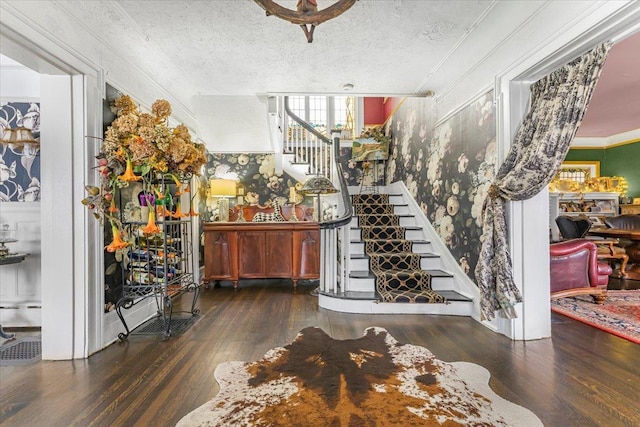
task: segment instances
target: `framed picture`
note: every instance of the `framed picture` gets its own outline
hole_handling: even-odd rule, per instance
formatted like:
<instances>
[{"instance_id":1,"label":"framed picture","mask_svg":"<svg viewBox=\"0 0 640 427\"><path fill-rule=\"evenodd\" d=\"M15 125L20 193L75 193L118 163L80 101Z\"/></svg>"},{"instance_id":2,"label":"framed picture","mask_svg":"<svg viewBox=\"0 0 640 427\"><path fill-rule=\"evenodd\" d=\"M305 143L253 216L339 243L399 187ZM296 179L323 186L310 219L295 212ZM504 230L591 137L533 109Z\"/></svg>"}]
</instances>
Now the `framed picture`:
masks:
<instances>
[{"instance_id":1,"label":"framed picture","mask_svg":"<svg viewBox=\"0 0 640 427\"><path fill-rule=\"evenodd\" d=\"M564 161L562 164L556 175L556 179L578 182L584 182L590 179L600 177L600 161Z\"/></svg>"},{"instance_id":2,"label":"framed picture","mask_svg":"<svg viewBox=\"0 0 640 427\"><path fill-rule=\"evenodd\" d=\"M387 160L389 153L389 147L388 142L379 142L372 138L359 138L361 139L354 140L352 148L352 160L357 161L382 160Z\"/></svg>"}]
</instances>

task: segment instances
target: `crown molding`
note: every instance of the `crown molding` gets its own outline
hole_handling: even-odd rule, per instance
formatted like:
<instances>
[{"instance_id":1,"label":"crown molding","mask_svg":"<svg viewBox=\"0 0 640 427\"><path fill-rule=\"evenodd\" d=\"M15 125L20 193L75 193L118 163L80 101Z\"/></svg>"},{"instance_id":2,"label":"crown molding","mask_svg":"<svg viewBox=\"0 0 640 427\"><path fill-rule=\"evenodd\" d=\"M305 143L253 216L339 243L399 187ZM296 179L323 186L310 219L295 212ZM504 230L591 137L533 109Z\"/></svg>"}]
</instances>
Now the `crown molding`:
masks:
<instances>
[{"instance_id":1,"label":"crown molding","mask_svg":"<svg viewBox=\"0 0 640 427\"><path fill-rule=\"evenodd\" d=\"M640 128L606 137L575 137L571 144L571 149L604 149L633 143L640 142Z\"/></svg>"}]
</instances>

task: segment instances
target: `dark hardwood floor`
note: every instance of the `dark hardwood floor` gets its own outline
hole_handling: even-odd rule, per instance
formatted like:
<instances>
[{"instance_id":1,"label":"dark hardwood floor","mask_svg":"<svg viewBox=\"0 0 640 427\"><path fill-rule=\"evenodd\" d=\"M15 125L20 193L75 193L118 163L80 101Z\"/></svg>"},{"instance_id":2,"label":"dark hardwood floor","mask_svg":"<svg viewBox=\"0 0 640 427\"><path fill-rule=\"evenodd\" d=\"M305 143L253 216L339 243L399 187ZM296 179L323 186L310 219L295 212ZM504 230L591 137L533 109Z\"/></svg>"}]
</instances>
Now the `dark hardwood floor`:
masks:
<instances>
[{"instance_id":1,"label":"dark hardwood floor","mask_svg":"<svg viewBox=\"0 0 640 427\"><path fill-rule=\"evenodd\" d=\"M269 284L242 284L238 293L227 287L203 291L198 305L202 313L195 324L182 335L164 342L160 336L131 336L127 342L114 344L85 360L65 361L44 361L26 366L0 367L0 425L6 427L17 426L173 426L182 417L214 396L219 390L213 374L218 363L235 360L250 361L260 358L268 349L289 343L303 327L319 326L336 339L358 338L368 326L383 326L399 341L428 347L440 360L471 362L482 365L491 372L490 384L494 391L506 399L530 409L548 426L640 426L638 400L640 393L640 346L565 317L552 313L552 338L526 342L515 342L496 334L469 318L452 316L394 315L361 315L337 313L318 308L316 297L309 295L314 286L302 286L294 293L289 284L270 280Z\"/></svg>"}]
</instances>

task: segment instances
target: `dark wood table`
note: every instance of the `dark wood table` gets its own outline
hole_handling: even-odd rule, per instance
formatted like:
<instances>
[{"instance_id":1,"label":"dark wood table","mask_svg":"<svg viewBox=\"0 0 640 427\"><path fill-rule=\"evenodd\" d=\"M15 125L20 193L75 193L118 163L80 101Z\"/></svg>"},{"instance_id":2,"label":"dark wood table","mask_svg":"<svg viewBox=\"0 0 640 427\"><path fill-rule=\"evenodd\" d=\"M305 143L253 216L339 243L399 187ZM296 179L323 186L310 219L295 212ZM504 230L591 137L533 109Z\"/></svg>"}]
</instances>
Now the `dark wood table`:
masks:
<instances>
[{"instance_id":1,"label":"dark wood table","mask_svg":"<svg viewBox=\"0 0 640 427\"><path fill-rule=\"evenodd\" d=\"M19 263L25 260L25 258L30 254L24 253L16 253L14 254L10 254L6 256L0 257L0 265L6 265ZM0 323L0 337L4 339L10 340L15 338L15 334L5 332Z\"/></svg>"},{"instance_id":2,"label":"dark wood table","mask_svg":"<svg viewBox=\"0 0 640 427\"><path fill-rule=\"evenodd\" d=\"M606 228L595 228L589 230L589 235L629 240L631 243L624 248L629 258L629 264L627 268L628 279L640 280L640 229L628 229Z\"/></svg>"}]
</instances>

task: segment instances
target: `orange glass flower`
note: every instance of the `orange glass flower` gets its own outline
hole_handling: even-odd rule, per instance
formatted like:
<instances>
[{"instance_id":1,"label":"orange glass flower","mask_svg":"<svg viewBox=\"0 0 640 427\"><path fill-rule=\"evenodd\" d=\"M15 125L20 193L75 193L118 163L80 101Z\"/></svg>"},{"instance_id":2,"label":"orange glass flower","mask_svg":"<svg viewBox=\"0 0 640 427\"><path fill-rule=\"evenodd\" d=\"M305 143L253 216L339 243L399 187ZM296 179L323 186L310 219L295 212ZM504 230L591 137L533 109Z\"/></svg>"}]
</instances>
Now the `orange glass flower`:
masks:
<instances>
[{"instance_id":1,"label":"orange glass flower","mask_svg":"<svg viewBox=\"0 0 640 427\"><path fill-rule=\"evenodd\" d=\"M183 193L182 189L182 185L183 185L177 177L176 175L172 174L170 175L176 185L176 188L175 195L179 197Z\"/></svg>"},{"instance_id":2,"label":"orange glass flower","mask_svg":"<svg viewBox=\"0 0 640 427\"><path fill-rule=\"evenodd\" d=\"M176 219L184 218L189 216L189 214L183 213L182 214L181 208L181 204L179 200L177 203L175 212L172 215L173 218Z\"/></svg>"},{"instance_id":3,"label":"orange glass flower","mask_svg":"<svg viewBox=\"0 0 640 427\"><path fill-rule=\"evenodd\" d=\"M164 206L163 205L163 210L164 210L162 215L165 217L169 218L170 217L173 215L173 212L172 212Z\"/></svg>"},{"instance_id":4,"label":"orange glass flower","mask_svg":"<svg viewBox=\"0 0 640 427\"><path fill-rule=\"evenodd\" d=\"M156 234L160 232L159 228L155 222L155 212L152 208L149 211L149 216L147 225L141 229L144 235L151 235Z\"/></svg>"},{"instance_id":5,"label":"orange glass flower","mask_svg":"<svg viewBox=\"0 0 640 427\"><path fill-rule=\"evenodd\" d=\"M136 175L133 171L132 160L128 159L127 158L126 167L124 174L117 177L121 180L129 182L138 181L142 180L142 177Z\"/></svg>"},{"instance_id":6,"label":"orange glass flower","mask_svg":"<svg viewBox=\"0 0 640 427\"><path fill-rule=\"evenodd\" d=\"M115 203L115 199L112 199L109 207L108 210L110 213L114 213L118 212L118 208L117 208Z\"/></svg>"},{"instance_id":7,"label":"orange glass flower","mask_svg":"<svg viewBox=\"0 0 640 427\"><path fill-rule=\"evenodd\" d=\"M156 194L156 206L164 205L167 194L162 192L156 187L153 188L153 189ZM159 212L160 215L163 213Z\"/></svg>"},{"instance_id":8,"label":"orange glass flower","mask_svg":"<svg viewBox=\"0 0 640 427\"><path fill-rule=\"evenodd\" d=\"M113 239L109 245L105 247L105 250L112 253L118 250L129 246L129 243L122 240L120 233L118 229L115 225L112 225L112 229Z\"/></svg>"}]
</instances>

